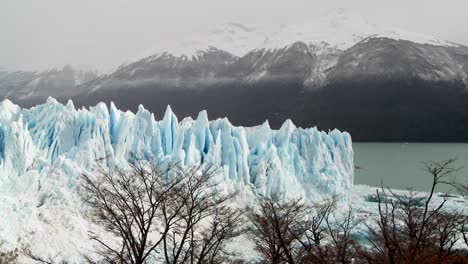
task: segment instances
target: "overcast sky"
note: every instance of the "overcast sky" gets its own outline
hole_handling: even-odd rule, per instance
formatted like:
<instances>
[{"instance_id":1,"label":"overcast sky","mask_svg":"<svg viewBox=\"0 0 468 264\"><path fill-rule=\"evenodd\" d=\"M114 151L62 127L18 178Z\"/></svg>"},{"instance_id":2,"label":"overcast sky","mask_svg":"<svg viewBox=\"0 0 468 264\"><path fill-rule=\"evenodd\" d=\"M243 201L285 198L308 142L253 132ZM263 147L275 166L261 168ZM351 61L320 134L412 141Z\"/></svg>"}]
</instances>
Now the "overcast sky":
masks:
<instances>
[{"instance_id":1,"label":"overcast sky","mask_svg":"<svg viewBox=\"0 0 468 264\"><path fill-rule=\"evenodd\" d=\"M75 65L88 65L95 68L108 71L122 62L158 45L180 39L185 35L228 22L237 22L257 27L277 26L281 24L299 23L307 21L337 8L345 8L366 18L372 23L384 26L390 26L433 35L439 38L462 44L468 45L468 21L467 16L468 0L335 0L228 0L189 0L185 1L131 0L0 0L0 67L10 69L43 69L62 66L68 63Z\"/></svg>"}]
</instances>

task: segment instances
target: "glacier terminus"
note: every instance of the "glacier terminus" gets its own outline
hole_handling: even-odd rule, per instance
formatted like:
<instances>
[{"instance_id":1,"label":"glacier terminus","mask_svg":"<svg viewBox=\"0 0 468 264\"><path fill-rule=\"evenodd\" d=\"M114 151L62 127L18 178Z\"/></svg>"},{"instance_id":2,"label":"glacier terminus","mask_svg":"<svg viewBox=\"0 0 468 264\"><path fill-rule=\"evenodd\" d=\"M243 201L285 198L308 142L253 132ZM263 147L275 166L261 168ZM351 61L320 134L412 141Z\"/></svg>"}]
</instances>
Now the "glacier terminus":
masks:
<instances>
[{"instance_id":1,"label":"glacier terminus","mask_svg":"<svg viewBox=\"0 0 468 264\"><path fill-rule=\"evenodd\" d=\"M202 110L194 121L190 116L179 121L168 105L163 119L156 122L154 115L141 106L136 113L119 111L112 102L108 108L104 102L90 108L75 109L72 100L65 105L50 97L46 103L24 110L7 99L0 103L0 215L0 232L4 235L3 239L12 244L26 240L35 245L35 250L66 249L72 259L75 253L83 249L77 241L83 240L91 225L80 214L80 174L94 171L99 163L105 166L123 166L133 159L168 159L184 166L206 163L221 168L216 180L221 191L238 192L241 200L248 204L255 194L267 195L280 194L285 198L301 198L311 202L339 194L345 201L353 185L354 171L352 141L349 133L336 130L326 133L314 128L305 129L296 127L291 120L286 120L279 130L272 130L267 121L256 127L235 126L226 118L209 121L207 112Z\"/></svg>"}]
</instances>

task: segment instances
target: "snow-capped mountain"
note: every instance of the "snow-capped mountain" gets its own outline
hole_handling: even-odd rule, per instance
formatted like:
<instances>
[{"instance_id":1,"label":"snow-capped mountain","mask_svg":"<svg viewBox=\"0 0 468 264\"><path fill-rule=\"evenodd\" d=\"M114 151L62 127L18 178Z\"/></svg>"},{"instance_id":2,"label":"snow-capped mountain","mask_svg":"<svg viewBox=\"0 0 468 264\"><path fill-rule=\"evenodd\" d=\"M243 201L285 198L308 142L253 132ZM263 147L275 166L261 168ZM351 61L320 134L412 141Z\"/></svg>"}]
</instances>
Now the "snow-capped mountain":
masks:
<instances>
[{"instance_id":1,"label":"snow-capped mountain","mask_svg":"<svg viewBox=\"0 0 468 264\"><path fill-rule=\"evenodd\" d=\"M202 87L235 82L249 82L292 79L302 81L305 86L311 88L319 88L339 77L338 69L342 69L340 62L349 60L341 58L360 48L360 56L353 56L353 62L345 67L352 67L362 64L361 58L372 56L374 60L382 61L379 70L373 69L363 73L372 77L375 71L385 72L387 68L400 68L402 73L422 77L427 80L438 80L442 76L442 80L456 81L461 80L465 82L466 69L463 65L467 63L464 54L468 53L465 47L422 34L391 28L383 28L372 24L362 17L342 8L301 24L285 25L276 30L256 28L236 23L226 23L208 31L181 38L179 42L149 50L141 58L123 65L114 72L96 79L92 72L86 72L86 78L81 78L72 73L73 77L65 78L69 83L58 84L65 87L58 97L73 94L68 87L83 84L82 88L91 92L103 88L132 88L144 86L193 87ZM23 98L39 96L44 99L52 93L43 90L57 84L40 80L50 78L43 73L20 72L4 79L0 86L3 98ZM394 47L397 51L397 56L404 57L409 53L415 58L409 62L417 72L407 71L407 60L398 60L384 61L386 54ZM65 68L61 70L54 70L48 73L53 79L56 74L69 74L74 70ZM416 69L422 64L430 64L434 66L425 68L423 73ZM46 84L35 88L41 82ZM327 76L333 70L333 76Z\"/></svg>"},{"instance_id":2,"label":"snow-capped mountain","mask_svg":"<svg viewBox=\"0 0 468 264\"><path fill-rule=\"evenodd\" d=\"M317 18L302 24L284 25L279 30L272 33L262 45L256 49L276 50L286 48L297 42L302 42L309 46L327 46L342 50L347 49L367 37L374 34L377 29L365 19L358 15L349 12L343 9L339 9Z\"/></svg>"},{"instance_id":3,"label":"snow-capped mountain","mask_svg":"<svg viewBox=\"0 0 468 264\"><path fill-rule=\"evenodd\" d=\"M254 50L277 50L286 48L298 42L302 42L309 46L325 46L341 50L346 50L364 39L372 37L377 38L389 38L397 40L405 40L420 44L427 44L439 46L458 46L453 43L438 39L432 36L408 31L401 29L380 27L369 22L365 18L346 9L338 9L300 24L281 25L278 29L264 28L259 28L232 22L223 24L205 32L198 32L190 36L185 36L177 42L146 51L147 55L142 57L152 56L159 54L170 54L176 57L185 57L190 60L195 58L202 52L208 50L212 47L228 52L239 58Z\"/></svg>"},{"instance_id":4,"label":"snow-capped mountain","mask_svg":"<svg viewBox=\"0 0 468 264\"><path fill-rule=\"evenodd\" d=\"M6 84L0 80L0 97L10 98L23 105L30 106L44 101L48 95L54 95L64 102L72 96L77 105L92 105L102 101L115 101L124 108L136 110L139 104L143 102L152 112L161 113L167 104L174 105L181 114L194 116L202 109L207 109L216 117L228 116L235 124L254 125L268 118L272 127L278 128L289 117L302 127L318 125L323 129L339 128L351 131L356 139L363 140L445 140L468 140L468 129L460 124L468 120L464 113L468 103L467 93L468 79L468 48L426 35L373 25L357 15L341 9L301 24L283 26L274 30L251 27L229 22L206 32L181 37L180 42L148 52L146 56L125 64L112 73L106 74L60 93L58 89L48 90L48 84L33 89L26 85L34 79L29 72L23 78L8 78ZM432 113L433 119L415 125L402 117L417 119L426 118L427 113ZM455 130L443 131L443 125L455 126ZM354 104L350 104L345 98L354 97ZM395 122L381 123L387 117ZM395 131L395 135L389 136L388 130ZM432 125L441 123L436 130ZM457 129L467 133L454 133ZM72 82L61 87L73 86ZM443 113L453 113L448 117Z\"/></svg>"},{"instance_id":5,"label":"snow-capped mountain","mask_svg":"<svg viewBox=\"0 0 468 264\"><path fill-rule=\"evenodd\" d=\"M434 66L425 70L424 78L438 80L440 68L454 74L444 74L445 79L466 81L462 78L466 71L460 64L467 63L461 58L457 58L453 51L461 46L429 36L402 30L381 28L368 22L362 17L343 10L338 10L303 24L289 25L283 26L275 31L257 29L233 23L225 24L206 34L197 35L196 39L182 41L166 48L162 48L153 55L121 67L113 74L92 85L93 89L112 86L119 82L129 86L121 76L126 73L131 81L135 72L143 71L151 78L154 85L172 83L176 86L201 86L205 83L212 84L218 82L251 82L275 79L298 79L307 87L318 88L329 82L328 74L335 68L341 68L340 59L348 51L374 43L388 42L388 44L379 44L379 53L372 52L372 46L369 52L378 60L380 55L385 56L387 49L395 46L401 56L410 51L416 58L412 62L415 68L429 60ZM404 67L407 61L394 60L381 64L382 72L387 67ZM360 57L354 57L354 65L360 64ZM208 56L216 63L205 63ZM445 62L452 61L439 66L438 58ZM374 41L381 38L382 42ZM421 76L417 71L414 75ZM414 44L409 48L408 43ZM334 78L338 74L335 70ZM224 52L223 56L218 55Z\"/></svg>"},{"instance_id":6,"label":"snow-capped mountain","mask_svg":"<svg viewBox=\"0 0 468 264\"><path fill-rule=\"evenodd\" d=\"M264 31L238 23L230 22L217 26L206 32L198 32L192 35L186 36L179 41L169 45L157 47L146 51L139 56L144 57L155 57L163 55L171 55L175 57L182 57L188 60L196 60L198 56L214 48L218 50L222 50L238 57L242 57L247 53L254 49L266 41L268 33Z\"/></svg>"},{"instance_id":7,"label":"snow-capped mountain","mask_svg":"<svg viewBox=\"0 0 468 264\"><path fill-rule=\"evenodd\" d=\"M31 72L25 71L0 71L0 98L10 98L16 100L28 99L27 100L38 98L42 99L52 95L59 97L64 96L72 96L80 93L76 88L81 85L94 79L98 76L97 72L90 69L77 69L67 65L60 69L53 69L46 71Z\"/></svg>"},{"instance_id":8,"label":"snow-capped mountain","mask_svg":"<svg viewBox=\"0 0 468 264\"><path fill-rule=\"evenodd\" d=\"M422 44L404 40L385 37L379 35L371 37L362 41L350 48L340 54L339 59L329 74L329 79L354 79L363 77L396 76L405 76L408 78L416 77L428 81L460 81L468 85L468 68L466 67L468 51L468 48L449 45L444 45Z\"/></svg>"},{"instance_id":9,"label":"snow-capped mountain","mask_svg":"<svg viewBox=\"0 0 468 264\"><path fill-rule=\"evenodd\" d=\"M177 56L168 52L161 53L148 57L127 65L124 65L108 76L103 76L85 84L83 86L94 90L110 88L117 88L140 87L146 85L155 85L171 87L193 87L207 85L217 82L217 73L236 61L237 57L225 51L210 47L205 50L197 50L197 54L190 57L183 55Z\"/></svg>"}]
</instances>

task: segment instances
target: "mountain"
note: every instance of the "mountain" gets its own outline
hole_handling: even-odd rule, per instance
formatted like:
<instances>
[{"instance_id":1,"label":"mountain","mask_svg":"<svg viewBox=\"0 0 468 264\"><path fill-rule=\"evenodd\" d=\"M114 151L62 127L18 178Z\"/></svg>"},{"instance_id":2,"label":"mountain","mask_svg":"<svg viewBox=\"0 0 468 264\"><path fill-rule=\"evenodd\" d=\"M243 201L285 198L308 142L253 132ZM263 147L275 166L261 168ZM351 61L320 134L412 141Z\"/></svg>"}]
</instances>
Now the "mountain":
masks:
<instances>
[{"instance_id":1,"label":"mountain","mask_svg":"<svg viewBox=\"0 0 468 264\"><path fill-rule=\"evenodd\" d=\"M268 119L272 128L279 128L286 119L290 118L300 127L317 126L321 129L332 129L336 127L350 132L357 141L468 141L468 48L463 46L422 34L408 32L403 30L382 28L371 24L361 17L343 10L338 10L303 24L287 25L272 31L230 23L222 25L206 33L184 36L185 41L154 50L153 54L121 66L115 72L100 76L75 88L76 94L57 95L58 99L64 102L71 97L78 106L113 101L125 109L137 110L138 104L144 104L160 118L167 104L171 104L183 116L195 116L201 109L207 109L215 118L228 116L234 124L250 126ZM31 106L43 101L49 93L46 91L34 98L23 96L15 101L24 106Z\"/></svg>"},{"instance_id":2,"label":"mountain","mask_svg":"<svg viewBox=\"0 0 468 264\"><path fill-rule=\"evenodd\" d=\"M198 32L190 36L184 36L184 40L168 46L162 46L146 52L146 53L150 53L149 56L156 54L169 53L177 57L185 57L190 60L197 57L199 52L207 50L213 47L230 53L237 57L241 57L266 41L269 31L267 31L248 26L238 23L226 23L213 28L206 32Z\"/></svg>"},{"instance_id":3,"label":"mountain","mask_svg":"<svg viewBox=\"0 0 468 264\"><path fill-rule=\"evenodd\" d=\"M54 69L46 71L16 71L10 72L6 70L0 71L0 98L9 98L13 100L42 100L51 95L59 97L67 97L79 94L81 92L76 88L81 85L96 78L99 75L94 71L88 69L86 70L75 69L68 65L67 65L60 69Z\"/></svg>"},{"instance_id":4,"label":"mountain","mask_svg":"<svg viewBox=\"0 0 468 264\"><path fill-rule=\"evenodd\" d=\"M178 87L193 88L218 83L216 72L220 71L236 61L237 57L225 51L211 47L204 50L199 50L196 55L190 58L184 55L178 57L168 52L148 57L130 64L122 66L110 75L95 79L85 84L86 87L91 88L91 91L101 89L117 89L121 88L126 89L133 87L137 88L145 85L158 84L165 87Z\"/></svg>"}]
</instances>

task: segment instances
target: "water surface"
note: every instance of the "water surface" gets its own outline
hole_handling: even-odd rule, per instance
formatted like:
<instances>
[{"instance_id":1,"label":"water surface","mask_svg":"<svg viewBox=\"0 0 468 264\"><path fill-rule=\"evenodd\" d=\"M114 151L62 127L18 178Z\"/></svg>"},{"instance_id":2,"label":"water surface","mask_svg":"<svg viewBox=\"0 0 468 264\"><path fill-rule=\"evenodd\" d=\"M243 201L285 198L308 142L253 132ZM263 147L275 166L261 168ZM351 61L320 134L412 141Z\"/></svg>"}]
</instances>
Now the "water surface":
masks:
<instances>
[{"instance_id":1,"label":"water surface","mask_svg":"<svg viewBox=\"0 0 468 264\"><path fill-rule=\"evenodd\" d=\"M397 189L405 189L411 187L416 190L427 190L431 183L431 176L423 171L424 166L422 162L444 160L455 157L457 158L456 166L466 166L457 173L457 180L467 182L468 180L468 144L464 143L353 143L354 153L354 161L356 166L354 183L375 186L380 186L382 180L384 185ZM443 187L438 190L445 192L445 191L454 192L453 188Z\"/></svg>"}]
</instances>

